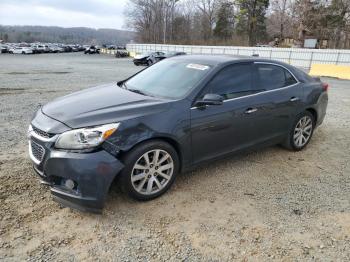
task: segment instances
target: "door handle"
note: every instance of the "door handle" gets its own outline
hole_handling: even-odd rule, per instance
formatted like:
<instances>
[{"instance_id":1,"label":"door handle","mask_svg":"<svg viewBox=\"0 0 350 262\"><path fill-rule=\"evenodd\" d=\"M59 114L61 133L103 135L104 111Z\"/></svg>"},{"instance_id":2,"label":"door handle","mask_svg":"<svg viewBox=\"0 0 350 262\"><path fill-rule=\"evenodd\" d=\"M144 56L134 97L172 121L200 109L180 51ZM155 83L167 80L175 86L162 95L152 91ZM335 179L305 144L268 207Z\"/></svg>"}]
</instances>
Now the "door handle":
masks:
<instances>
[{"instance_id":1,"label":"door handle","mask_svg":"<svg viewBox=\"0 0 350 262\"><path fill-rule=\"evenodd\" d=\"M297 97L291 97L290 100L291 102L295 102L299 100L301 100Z\"/></svg>"},{"instance_id":2,"label":"door handle","mask_svg":"<svg viewBox=\"0 0 350 262\"><path fill-rule=\"evenodd\" d=\"M247 114L251 114L257 111L259 109L255 108L249 108L244 112Z\"/></svg>"}]
</instances>

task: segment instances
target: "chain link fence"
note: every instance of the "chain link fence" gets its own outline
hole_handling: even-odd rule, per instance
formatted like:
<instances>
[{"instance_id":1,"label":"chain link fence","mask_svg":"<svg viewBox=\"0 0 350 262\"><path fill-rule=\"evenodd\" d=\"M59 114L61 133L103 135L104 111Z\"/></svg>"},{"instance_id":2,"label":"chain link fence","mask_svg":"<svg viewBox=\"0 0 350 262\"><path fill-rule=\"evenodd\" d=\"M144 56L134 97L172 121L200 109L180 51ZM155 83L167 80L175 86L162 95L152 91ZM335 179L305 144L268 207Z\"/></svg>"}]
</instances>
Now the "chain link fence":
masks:
<instances>
[{"instance_id":1,"label":"chain link fence","mask_svg":"<svg viewBox=\"0 0 350 262\"><path fill-rule=\"evenodd\" d=\"M151 51L178 51L185 52L188 54L209 54L216 55L214 54L237 55L242 55L246 56L259 55L259 57L272 59L282 61L298 67L301 67L309 69L312 64L323 64L346 65L350 65L350 50L320 49L283 48L263 47L247 47L225 46L205 46L183 45L173 45L151 44L128 44L126 49L130 52L141 53Z\"/></svg>"}]
</instances>

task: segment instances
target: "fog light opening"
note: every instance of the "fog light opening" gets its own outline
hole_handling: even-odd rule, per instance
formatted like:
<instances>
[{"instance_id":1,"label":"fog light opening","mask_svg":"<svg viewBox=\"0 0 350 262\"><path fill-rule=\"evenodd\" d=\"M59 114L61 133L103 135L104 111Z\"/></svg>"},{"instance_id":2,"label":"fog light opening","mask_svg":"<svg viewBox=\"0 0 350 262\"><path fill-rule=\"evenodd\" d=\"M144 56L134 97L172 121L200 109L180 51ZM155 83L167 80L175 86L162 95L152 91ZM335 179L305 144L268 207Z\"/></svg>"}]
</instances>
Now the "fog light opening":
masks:
<instances>
[{"instance_id":1,"label":"fog light opening","mask_svg":"<svg viewBox=\"0 0 350 262\"><path fill-rule=\"evenodd\" d=\"M74 181L70 179L67 179L64 181L64 185L67 189L72 190L73 190L75 186L75 182Z\"/></svg>"}]
</instances>

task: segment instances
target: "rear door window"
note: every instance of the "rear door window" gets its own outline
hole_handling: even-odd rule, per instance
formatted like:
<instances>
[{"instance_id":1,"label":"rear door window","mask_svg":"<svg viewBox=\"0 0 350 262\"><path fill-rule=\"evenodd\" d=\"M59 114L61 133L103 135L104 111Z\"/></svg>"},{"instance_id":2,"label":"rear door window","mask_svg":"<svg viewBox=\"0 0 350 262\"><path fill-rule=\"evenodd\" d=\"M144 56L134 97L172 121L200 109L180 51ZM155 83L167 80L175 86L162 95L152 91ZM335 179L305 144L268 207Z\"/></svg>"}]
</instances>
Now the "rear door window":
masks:
<instances>
[{"instance_id":1,"label":"rear door window","mask_svg":"<svg viewBox=\"0 0 350 262\"><path fill-rule=\"evenodd\" d=\"M256 74L254 86L259 89L263 91L273 90L295 84L297 82L290 72L282 67L276 65L266 64L256 64L254 65L255 69L255 74Z\"/></svg>"}]
</instances>

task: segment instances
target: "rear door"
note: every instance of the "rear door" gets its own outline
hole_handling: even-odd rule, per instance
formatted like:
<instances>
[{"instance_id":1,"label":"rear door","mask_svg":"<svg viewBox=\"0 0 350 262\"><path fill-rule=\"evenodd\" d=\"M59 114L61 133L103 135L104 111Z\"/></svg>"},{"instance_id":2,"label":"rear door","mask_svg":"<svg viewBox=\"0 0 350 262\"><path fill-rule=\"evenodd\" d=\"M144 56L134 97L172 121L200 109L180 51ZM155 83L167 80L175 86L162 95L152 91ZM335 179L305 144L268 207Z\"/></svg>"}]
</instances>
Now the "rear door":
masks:
<instances>
[{"instance_id":1,"label":"rear door","mask_svg":"<svg viewBox=\"0 0 350 262\"><path fill-rule=\"evenodd\" d=\"M260 133L260 140L262 141L272 139L279 139L286 135L289 130L290 126L294 120L300 106L302 106L301 102L302 92L301 85L289 70L281 65L269 63L255 62L254 65L254 80L253 84L254 88L260 90L260 93L256 96L257 100L256 108L260 111L260 115L266 116L266 124L261 126Z\"/></svg>"}]
</instances>

